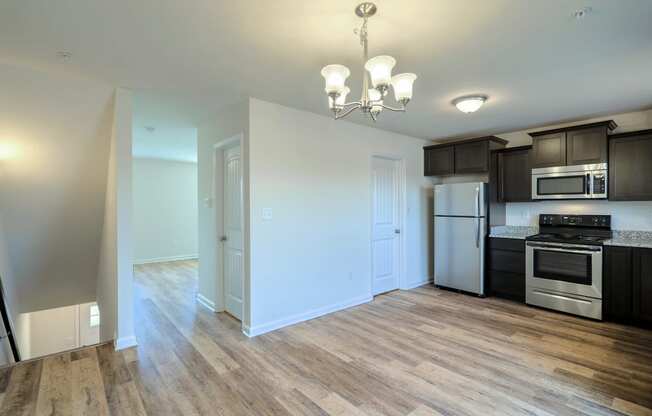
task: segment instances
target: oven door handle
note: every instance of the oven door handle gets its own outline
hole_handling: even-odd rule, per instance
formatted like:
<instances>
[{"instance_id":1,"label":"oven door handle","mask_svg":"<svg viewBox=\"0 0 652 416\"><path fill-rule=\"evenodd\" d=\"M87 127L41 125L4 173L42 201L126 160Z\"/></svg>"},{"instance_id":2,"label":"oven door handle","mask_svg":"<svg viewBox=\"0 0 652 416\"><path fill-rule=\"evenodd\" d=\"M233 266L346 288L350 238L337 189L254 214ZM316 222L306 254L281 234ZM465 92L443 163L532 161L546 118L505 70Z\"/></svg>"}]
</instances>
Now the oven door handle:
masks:
<instances>
[{"instance_id":1,"label":"oven door handle","mask_svg":"<svg viewBox=\"0 0 652 416\"><path fill-rule=\"evenodd\" d=\"M590 248L584 249L560 248L556 247L542 245L526 244L530 247L550 251L569 253L584 254L588 254L600 252L602 248L588 249Z\"/></svg>"}]
</instances>

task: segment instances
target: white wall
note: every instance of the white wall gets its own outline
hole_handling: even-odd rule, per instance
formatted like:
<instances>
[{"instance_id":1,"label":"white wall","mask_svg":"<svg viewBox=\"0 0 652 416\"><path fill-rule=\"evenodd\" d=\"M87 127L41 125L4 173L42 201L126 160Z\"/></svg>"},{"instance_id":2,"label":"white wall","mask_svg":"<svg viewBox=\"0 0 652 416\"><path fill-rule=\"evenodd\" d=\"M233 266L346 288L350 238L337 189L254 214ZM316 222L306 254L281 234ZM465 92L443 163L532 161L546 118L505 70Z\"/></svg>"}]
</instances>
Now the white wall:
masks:
<instances>
[{"instance_id":1,"label":"white wall","mask_svg":"<svg viewBox=\"0 0 652 416\"><path fill-rule=\"evenodd\" d=\"M105 212L101 237L100 259L97 271L97 302L100 309L102 323L100 337L102 341L114 340L118 349L125 348L136 344L133 315L133 259L131 214L132 206L132 130L131 91L116 88L114 99L113 116L108 168L108 177L105 195Z\"/></svg>"},{"instance_id":2,"label":"white wall","mask_svg":"<svg viewBox=\"0 0 652 416\"><path fill-rule=\"evenodd\" d=\"M111 126L111 111L113 88L106 83L53 69L46 72L0 61L0 147L14 150L0 161L0 209L3 215L8 250L16 283L16 292L13 300L18 313L95 300L96 278L104 204L107 159Z\"/></svg>"},{"instance_id":3,"label":"white wall","mask_svg":"<svg viewBox=\"0 0 652 416\"><path fill-rule=\"evenodd\" d=\"M423 175L423 140L325 117L251 98L249 139L251 248L251 321L250 334L256 334L338 308L366 301L371 298L371 155L376 154L393 155L403 159L406 167L407 221L404 227L405 249L405 274L401 282L403 288L429 281L429 238L431 183ZM262 221L262 208L272 208L272 221ZM400 116L387 113L386 117Z\"/></svg>"},{"instance_id":4,"label":"white wall","mask_svg":"<svg viewBox=\"0 0 652 416\"><path fill-rule=\"evenodd\" d=\"M244 190L245 206L248 206L248 173L246 168L247 160L247 145L249 125L249 117L248 100L225 109L209 120L199 125L197 150L198 158L198 196L199 200L198 215L199 230L198 235L199 262L198 295L205 304L218 311L223 310L222 288L218 284L218 272L221 261L221 250L219 250L218 235L221 225L218 218L222 218L220 201L214 200L214 191L215 185L220 186L221 182L214 184L213 173L215 168L222 173L222 161L218 159L215 166L213 161L214 145L219 142L239 134L243 134L244 143L242 151L242 158L244 165ZM249 322L249 312L246 307L243 316L243 322ZM244 227L248 227L247 219Z\"/></svg>"},{"instance_id":5,"label":"white wall","mask_svg":"<svg viewBox=\"0 0 652 416\"><path fill-rule=\"evenodd\" d=\"M505 139L509 141L506 147L514 147L524 145L530 145L533 139L527 133L582 124L608 120L613 120L619 125L612 133L619 133L647 129L652 128L652 110L641 111L610 115L572 122L550 125L533 127L529 129L499 134L495 136Z\"/></svg>"},{"instance_id":6,"label":"white wall","mask_svg":"<svg viewBox=\"0 0 652 416\"><path fill-rule=\"evenodd\" d=\"M568 201L564 202L550 201L542 201L527 203L506 203L506 225L538 226L538 214L581 214L612 215L612 229L619 230L652 231L652 201L635 201L631 202L617 201Z\"/></svg>"},{"instance_id":7,"label":"white wall","mask_svg":"<svg viewBox=\"0 0 652 416\"><path fill-rule=\"evenodd\" d=\"M538 225L538 215L543 213L556 214L554 213L612 215L612 229L624 230L652 231L652 201L629 202L611 201L543 201L528 203L506 203L506 224L534 226ZM533 142L527 132L537 131L580 124L612 119L618 124L618 128L613 132L618 133L652 128L652 110L613 115L570 123L560 124L496 135L510 141L508 147L524 145L528 145Z\"/></svg>"},{"instance_id":8,"label":"white wall","mask_svg":"<svg viewBox=\"0 0 652 416\"><path fill-rule=\"evenodd\" d=\"M154 159L145 159L135 158L133 163L133 234L135 263L141 263L196 258L198 251L197 237L198 233L197 172L197 164L193 163Z\"/></svg>"},{"instance_id":9,"label":"white wall","mask_svg":"<svg viewBox=\"0 0 652 416\"><path fill-rule=\"evenodd\" d=\"M79 304L28 313L20 314L18 319L21 323L21 333L18 339L22 360L30 359L73 349L88 345L93 345L99 343L99 336L98 327L90 328L90 319L89 308L93 303Z\"/></svg>"},{"instance_id":10,"label":"white wall","mask_svg":"<svg viewBox=\"0 0 652 416\"><path fill-rule=\"evenodd\" d=\"M10 323L13 327L14 334L17 327L19 315L15 304L17 296L16 289L16 283L11 264L11 260L9 256L9 252L3 225L2 212L0 212L0 281L2 285L3 294L9 317ZM0 366L13 362L13 356L11 351L7 342L0 342ZM2 162L0 159L0 167ZM13 330L9 328L5 330Z\"/></svg>"}]
</instances>

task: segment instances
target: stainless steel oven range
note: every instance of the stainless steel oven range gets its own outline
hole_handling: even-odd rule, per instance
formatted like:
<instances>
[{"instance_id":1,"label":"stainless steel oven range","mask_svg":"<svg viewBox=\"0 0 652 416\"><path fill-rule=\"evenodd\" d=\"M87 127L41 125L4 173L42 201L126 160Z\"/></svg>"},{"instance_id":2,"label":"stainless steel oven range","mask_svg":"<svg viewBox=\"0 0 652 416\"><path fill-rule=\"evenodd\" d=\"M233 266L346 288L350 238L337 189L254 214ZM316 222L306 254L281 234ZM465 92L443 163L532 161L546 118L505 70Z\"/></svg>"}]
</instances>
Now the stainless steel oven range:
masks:
<instances>
[{"instance_id":1,"label":"stainless steel oven range","mask_svg":"<svg viewBox=\"0 0 652 416\"><path fill-rule=\"evenodd\" d=\"M526 303L537 306L595 319L602 320L602 285L603 241L612 237L611 218L607 215L572 215L540 214L539 219L540 233L526 238Z\"/></svg>"}]
</instances>

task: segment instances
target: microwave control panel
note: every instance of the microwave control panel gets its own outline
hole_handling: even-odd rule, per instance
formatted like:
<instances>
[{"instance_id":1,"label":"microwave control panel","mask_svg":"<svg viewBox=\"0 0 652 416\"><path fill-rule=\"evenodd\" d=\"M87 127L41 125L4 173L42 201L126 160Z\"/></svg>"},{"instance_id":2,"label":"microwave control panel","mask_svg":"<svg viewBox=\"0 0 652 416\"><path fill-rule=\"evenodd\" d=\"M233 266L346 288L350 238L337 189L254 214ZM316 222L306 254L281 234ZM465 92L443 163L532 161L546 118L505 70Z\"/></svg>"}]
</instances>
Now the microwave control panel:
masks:
<instances>
[{"instance_id":1,"label":"microwave control panel","mask_svg":"<svg viewBox=\"0 0 652 416\"><path fill-rule=\"evenodd\" d=\"M604 194L606 191L606 176L602 174L598 174L593 176L593 193L596 194Z\"/></svg>"}]
</instances>

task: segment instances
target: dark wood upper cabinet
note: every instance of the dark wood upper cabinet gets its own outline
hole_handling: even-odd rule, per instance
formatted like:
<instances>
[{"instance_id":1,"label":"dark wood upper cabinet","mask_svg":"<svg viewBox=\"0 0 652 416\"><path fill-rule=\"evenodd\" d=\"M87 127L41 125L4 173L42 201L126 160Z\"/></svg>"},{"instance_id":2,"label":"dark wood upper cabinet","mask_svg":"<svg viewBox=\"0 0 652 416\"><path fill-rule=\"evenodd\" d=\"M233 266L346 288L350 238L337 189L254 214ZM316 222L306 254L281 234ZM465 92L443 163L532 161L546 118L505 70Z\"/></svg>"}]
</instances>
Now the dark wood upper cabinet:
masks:
<instances>
[{"instance_id":1,"label":"dark wood upper cabinet","mask_svg":"<svg viewBox=\"0 0 652 416\"><path fill-rule=\"evenodd\" d=\"M457 145L455 147L455 173L461 174L466 173L480 173L487 172L489 168L489 141L479 141L470 143Z\"/></svg>"},{"instance_id":2,"label":"dark wood upper cabinet","mask_svg":"<svg viewBox=\"0 0 652 416\"><path fill-rule=\"evenodd\" d=\"M459 141L438 145L430 145L424 147L424 172L425 176L441 176L457 174L486 173L489 172L490 164L490 154L491 150L503 148L508 141L492 136L483 137Z\"/></svg>"},{"instance_id":3,"label":"dark wood upper cabinet","mask_svg":"<svg viewBox=\"0 0 652 416\"><path fill-rule=\"evenodd\" d=\"M496 151L498 168L497 171L497 200L500 202L526 202L531 200L531 179L530 156L531 146L525 146L521 147L511 148Z\"/></svg>"},{"instance_id":4,"label":"dark wood upper cabinet","mask_svg":"<svg viewBox=\"0 0 652 416\"><path fill-rule=\"evenodd\" d=\"M452 175L454 172L454 146L445 146L434 148L424 149L424 175L427 176Z\"/></svg>"},{"instance_id":5,"label":"dark wood upper cabinet","mask_svg":"<svg viewBox=\"0 0 652 416\"><path fill-rule=\"evenodd\" d=\"M652 249L644 248L635 249L633 268L633 311L634 319L641 322L652 323Z\"/></svg>"},{"instance_id":6,"label":"dark wood upper cabinet","mask_svg":"<svg viewBox=\"0 0 652 416\"><path fill-rule=\"evenodd\" d=\"M566 132L559 132L538 136L533 138L532 159L532 168L538 168L562 166L566 166Z\"/></svg>"},{"instance_id":7,"label":"dark wood upper cabinet","mask_svg":"<svg viewBox=\"0 0 652 416\"><path fill-rule=\"evenodd\" d=\"M571 166L575 165L605 163L608 161L607 152L608 148L607 143L607 126L599 126L590 128L570 130L566 133L567 159L567 165Z\"/></svg>"},{"instance_id":8,"label":"dark wood upper cabinet","mask_svg":"<svg viewBox=\"0 0 652 416\"><path fill-rule=\"evenodd\" d=\"M601 122L531 133L533 142L531 168L541 168L601 163L607 162L608 149L607 142L607 134L617 126L612 120Z\"/></svg>"},{"instance_id":9,"label":"dark wood upper cabinet","mask_svg":"<svg viewBox=\"0 0 652 416\"><path fill-rule=\"evenodd\" d=\"M652 129L641 131L618 134L610 136L609 141L609 200L632 201L652 200Z\"/></svg>"}]
</instances>

